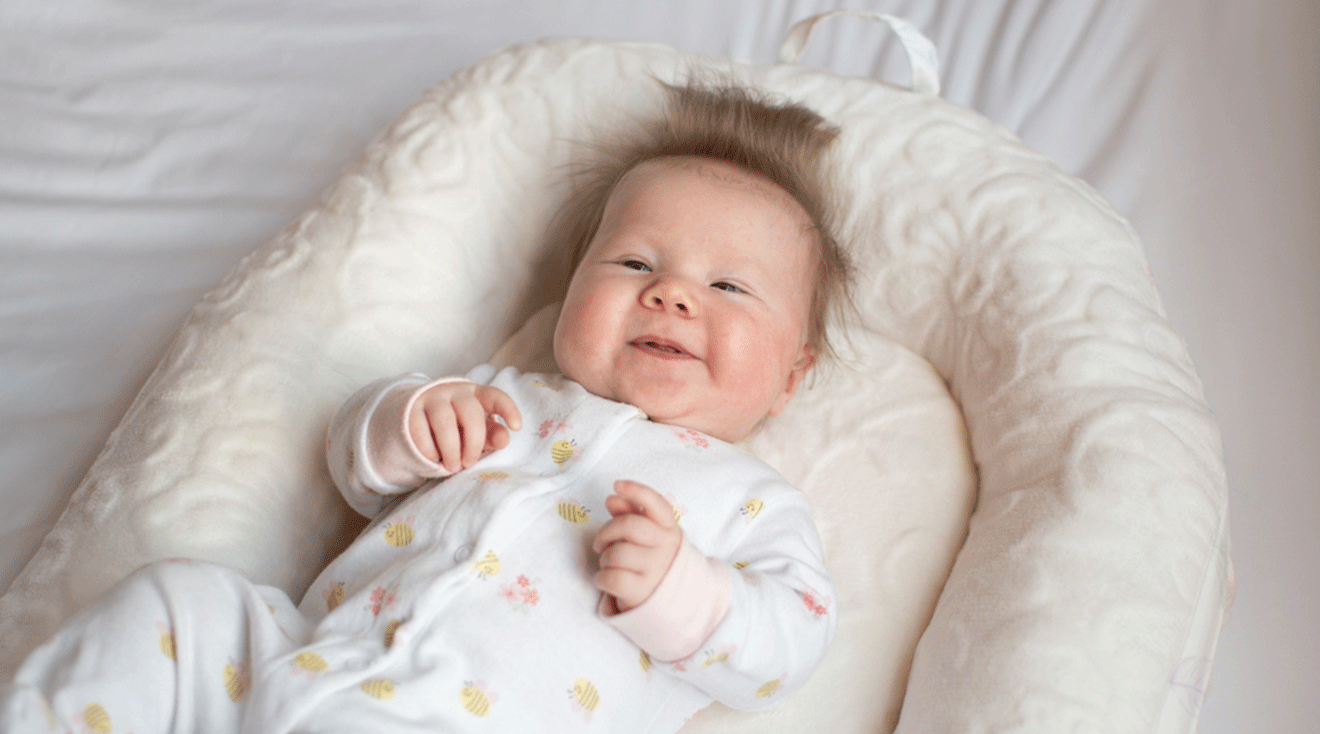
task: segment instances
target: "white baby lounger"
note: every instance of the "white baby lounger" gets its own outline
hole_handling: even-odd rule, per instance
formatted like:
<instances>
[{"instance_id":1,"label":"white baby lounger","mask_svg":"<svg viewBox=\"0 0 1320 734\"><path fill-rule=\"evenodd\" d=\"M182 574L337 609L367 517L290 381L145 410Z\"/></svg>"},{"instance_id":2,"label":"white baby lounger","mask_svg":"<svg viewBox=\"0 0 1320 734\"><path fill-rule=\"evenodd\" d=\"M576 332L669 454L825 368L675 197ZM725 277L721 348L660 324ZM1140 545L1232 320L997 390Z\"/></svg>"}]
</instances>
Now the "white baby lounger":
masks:
<instances>
[{"instance_id":1,"label":"white baby lounger","mask_svg":"<svg viewBox=\"0 0 1320 734\"><path fill-rule=\"evenodd\" d=\"M845 325L845 355L747 445L809 493L840 595L840 630L826 661L806 689L759 717L712 707L688 725L692 731L1183 732L1192 730L1231 587L1225 487L1218 435L1184 346L1166 323L1134 232L1091 190L981 116L938 100L930 58L915 56L913 90L789 65L755 67L692 57L658 46L562 39L505 49L434 87L381 136L312 210L251 256L199 304L39 551L0 602L0 674L7 679L20 658L76 610L143 562L176 555L226 562L297 597L356 529L354 517L330 485L322 453L325 424L344 398L372 379L413 369L457 373L501 350L496 360L542 367L563 265L544 245L548 221L567 193L565 171L598 136L659 114L664 96L656 81L683 82L695 70L713 71L812 107L843 129L833 154L841 182L842 236L859 263L859 315Z\"/></svg>"}]
</instances>

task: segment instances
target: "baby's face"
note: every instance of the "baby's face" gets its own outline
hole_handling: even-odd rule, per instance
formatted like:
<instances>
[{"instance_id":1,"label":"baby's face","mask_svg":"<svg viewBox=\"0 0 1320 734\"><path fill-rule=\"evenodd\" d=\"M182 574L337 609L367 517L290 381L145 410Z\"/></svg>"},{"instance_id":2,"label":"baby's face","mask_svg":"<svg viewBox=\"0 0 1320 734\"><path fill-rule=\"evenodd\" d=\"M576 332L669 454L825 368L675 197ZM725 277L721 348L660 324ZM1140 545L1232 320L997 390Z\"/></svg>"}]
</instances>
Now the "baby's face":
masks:
<instances>
[{"instance_id":1,"label":"baby's face","mask_svg":"<svg viewBox=\"0 0 1320 734\"><path fill-rule=\"evenodd\" d=\"M743 439L764 416L778 415L815 359L806 344L808 315L814 287L813 240L807 215L790 195L771 182L725 162L681 156L642 163L626 175L609 199L599 228L572 279L555 333L554 352L561 371L594 394L638 406L654 421L695 429L728 441Z\"/></svg>"}]
</instances>

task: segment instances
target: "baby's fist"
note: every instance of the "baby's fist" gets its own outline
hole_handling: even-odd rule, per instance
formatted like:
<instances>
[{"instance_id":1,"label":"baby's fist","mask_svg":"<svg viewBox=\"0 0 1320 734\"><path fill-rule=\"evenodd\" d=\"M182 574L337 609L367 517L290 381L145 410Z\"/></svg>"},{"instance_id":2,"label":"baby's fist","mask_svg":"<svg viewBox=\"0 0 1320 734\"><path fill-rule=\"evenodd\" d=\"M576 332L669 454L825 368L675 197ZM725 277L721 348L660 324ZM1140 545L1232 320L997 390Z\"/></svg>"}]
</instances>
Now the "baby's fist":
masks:
<instances>
[{"instance_id":1,"label":"baby's fist","mask_svg":"<svg viewBox=\"0 0 1320 734\"><path fill-rule=\"evenodd\" d=\"M486 454L505 447L509 441L509 430L521 429L521 416L516 404L505 392L497 388L465 381L438 383L413 399L407 418L408 433L413 443L424 457L443 466L450 473L469 467Z\"/></svg>"},{"instance_id":2,"label":"baby's fist","mask_svg":"<svg viewBox=\"0 0 1320 734\"><path fill-rule=\"evenodd\" d=\"M593 548L599 555L599 569L594 578L597 588L614 597L619 612L626 611L641 604L653 593L665 576L683 541L683 534L677 523L672 506L652 488L630 480L618 480L614 484L615 493L606 499L606 506L612 517L598 532L593 542Z\"/></svg>"}]
</instances>

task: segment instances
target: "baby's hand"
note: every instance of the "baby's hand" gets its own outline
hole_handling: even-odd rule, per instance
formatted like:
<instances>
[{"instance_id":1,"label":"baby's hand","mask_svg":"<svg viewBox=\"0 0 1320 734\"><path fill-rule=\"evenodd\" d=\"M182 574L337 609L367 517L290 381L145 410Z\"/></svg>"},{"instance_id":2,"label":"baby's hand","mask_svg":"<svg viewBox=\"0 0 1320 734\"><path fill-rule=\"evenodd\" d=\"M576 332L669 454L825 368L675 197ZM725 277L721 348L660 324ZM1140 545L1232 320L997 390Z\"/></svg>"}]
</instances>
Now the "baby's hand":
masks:
<instances>
[{"instance_id":1,"label":"baby's hand","mask_svg":"<svg viewBox=\"0 0 1320 734\"><path fill-rule=\"evenodd\" d=\"M677 523L671 504L650 487L628 480L619 480L614 483L615 493L606 499L606 506L612 517L598 532L593 542L593 550L599 554L599 570L594 577L597 588L615 598L618 610L622 612L641 604L653 593L667 572L683 541L683 534Z\"/></svg>"},{"instance_id":2,"label":"baby's hand","mask_svg":"<svg viewBox=\"0 0 1320 734\"><path fill-rule=\"evenodd\" d=\"M461 381L442 383L427 390L415 399L407 417L408 430L413 443L427 459L440 464L451 473L469 467L486 454L507 446L509 442L509 430L519 430L521 426L520 412L511 398L498 388ZM495 419L497 415L504 421L503 425Z\"/></svg>"}]
</instances>

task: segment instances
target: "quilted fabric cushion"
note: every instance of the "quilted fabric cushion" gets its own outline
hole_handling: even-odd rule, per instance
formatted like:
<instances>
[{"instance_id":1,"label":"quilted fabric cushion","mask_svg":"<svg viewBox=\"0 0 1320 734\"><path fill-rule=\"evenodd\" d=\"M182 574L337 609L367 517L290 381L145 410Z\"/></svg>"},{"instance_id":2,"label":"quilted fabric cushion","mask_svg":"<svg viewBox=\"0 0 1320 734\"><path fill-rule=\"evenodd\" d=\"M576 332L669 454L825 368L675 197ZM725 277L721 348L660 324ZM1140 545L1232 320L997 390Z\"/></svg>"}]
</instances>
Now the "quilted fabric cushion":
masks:
<instances>
[{"instance_id":1,"label":"quilted fabric cushion","mask_svg":"<svg viewBox=\"0 0 1320 734\"><path fill-rule=\"evenodd\" d=\"M844 234L861 265L860 317L847 326L852 352L748 445L812 494L845 613L831 656L807 690L759 723L712 709L692 727L912 731L1187 731L1229 591L1226 498L1218 436L1182 343L1165 322L1137 240L1124 222L1086 187L976 114L891 86L790 66L753 68L693 58L659 47L569 40L505 50L434 87L379 139L313 210L243 262L195 311L39 551L0 603L0 642L7 667L65 617L141 562L180 554L223 561L298 595L323 563L350 538L357 524L329 485L321 455L323 427L342 399L372 378L411 369L450 374L480 360L558 292L563 264L541 246L548 218L565 193L562 171L596 135L656 114L663 98L651 78L680 82L692 68L713 68L811 106L844 128L835 156L843 187ZM535 320L502 358L534 358ZM965 524L974 472L980 471L975 515Z\"/></svg>"}]
</instances>

